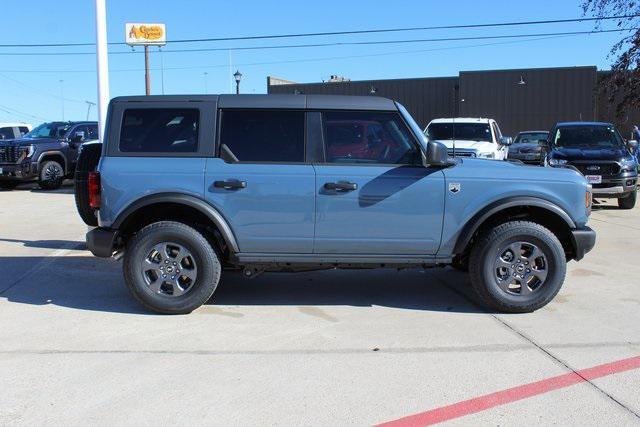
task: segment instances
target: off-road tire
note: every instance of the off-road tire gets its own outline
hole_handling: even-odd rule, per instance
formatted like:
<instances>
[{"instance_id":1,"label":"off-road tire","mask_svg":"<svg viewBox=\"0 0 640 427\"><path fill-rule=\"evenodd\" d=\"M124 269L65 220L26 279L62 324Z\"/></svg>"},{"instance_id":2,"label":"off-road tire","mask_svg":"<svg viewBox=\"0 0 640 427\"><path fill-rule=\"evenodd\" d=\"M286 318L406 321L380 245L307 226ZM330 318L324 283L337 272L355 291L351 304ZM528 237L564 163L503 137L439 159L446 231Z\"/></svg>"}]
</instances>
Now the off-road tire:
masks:
<instances>
[{"instance_id":1,"label":"off-road tire","mask_svg":"<svg viewBox=\"0 0 640 427\"><path fill-rule=\"evenodd\" d=\"M98 221L96 215L96 209L90 207L89 203L88 180L89 172L95 171L98 165L101 156L102 144L92 144L84 145L78 159L74 176L74 186L75 202L78 213L83 221L90 226L98 226Z\"/></svg>"},{"instance_id":2,"label":"off-road tire","mask_svg":"<svg viewBox=\"0 0 640 427\"><path fill-rule=\"evenodd\" d=\"M164 314L187 314L204 304L213 294L220 280L221 266L218 256L206 238L195 229L182 223L167 221L163 221L150 224L138 232L126 245L123 267L126 285L136 300L149 310ZM191 288L183 295L171 297L153 292L145 281L141 265L150 250L156 245L163 242L174 242L184 247L192 254L197 268L197 277Z\"/></svg>"},{"instance_id":3,"label":"off-road tire","mask_svg":"<svg viewBox=\"0 0 640 427\"><path fill-rule=\"evenodd\" d=\"M64 169L62 165L58 162L53 160L48 160L43 163L40 168L38 179L38 183L41 189L46 190L53 190L58 189L61 187L64 180ZM47 176L47 172L50 167L58 169L61 173L61 175L54 179L49 179Z\"/></svg>"},{"instance_id":4,"label":"off-road tire","mask_svg":"<svg viewBox=\"0 0 640 427\"><path fill-rule=\"evenodd\" d=\"M628 195L622 198L618 198L618 204L619 208L627 210L632 209L634 208L636 203L637 197L637 191L633 191Z\"/></svg>"},{"instance_id":5,"label":"off-road tire","mask_svg":"<svg viewBox=\"0 0 640 427\"><path fill-rule=\"evenodd\" d=\"M566 273L566 256L560 241L550 230L536 223L524 221L514 221L498 225L484 233L478 240L472 249L469 263L471 284L480 301L491 309L507 313L521 313L534 311L544 306L552 300L559 291L564 281ZM544 254L547 265L547 277L538 289L526 295L516 295L506 292L499 286L495 271L495 261L503 248L513 242L528 242L536 246Z\"/></svg>"}]
</instances>

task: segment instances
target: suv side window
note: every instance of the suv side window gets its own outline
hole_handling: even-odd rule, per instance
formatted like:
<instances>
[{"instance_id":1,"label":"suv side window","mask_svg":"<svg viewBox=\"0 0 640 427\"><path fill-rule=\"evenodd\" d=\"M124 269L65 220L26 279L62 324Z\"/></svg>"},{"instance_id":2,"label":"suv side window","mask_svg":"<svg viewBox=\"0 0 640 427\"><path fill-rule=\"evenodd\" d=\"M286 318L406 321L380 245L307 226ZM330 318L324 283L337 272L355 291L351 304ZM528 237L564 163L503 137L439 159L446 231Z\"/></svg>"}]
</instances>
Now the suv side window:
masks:
<instances>
[{"instance_id":1,"label":"suv side window","mask_svg":"<svg viewBox=\"0 0 640 427\"><path fill-rule=\"evenodd\" d=\"M13 139L14 137L13 127L1 127L0 130L0 139Z\"/></svg>"},{"instance_id":2,"label":"suv side window","mask_svg":"<svg viewBox=\"0 0 640 427\"><path fill-rule=\"evenodd\" d=\"M29 132L29 129L26 127L20 126L19 129L19 134L20 136L24 136L25 134Z\"/></svg>"},{"instance_id":3,"label":"suv side window","mask_svg":"<svg viewBox=\"0 0 640 427\"><path fill-rule=\"evenodd\" d=\"M240 162L304 162L305 156L305 115L304 111L268 110L223 110L221 115L220 134L220 145L226 145Z\"/></svg>"},{"instance_id":4,"label":"suv side window","mask_svg":"<svg viewBox=\"0 0 640 427\"><path fill-rule=\"evenodd\" d=\"M123 114L120 135L119 148L121 152L164 153L191 153L196 152L198 147L199 109L177 108L150 108L148 109L126 109Z\"/></svg>"},{"instance_id":5,"label":"suv side window","mask_svg":"<svg viewBox=\"0 0 640 427\"><path fill-rule=\"evenodd\" d=\"M406 126L397 113L387 112L341 112L323 112L323 125L325 149L325 162L330 163L400 164L415 164L420 156L414 140Z\"/></svg>"},{"instance_id":6,"label":"suv side window","mask_svg":"<svg viewBox=\"0 0 640 427\"><path fill-rule=\"evenodd\" d=\"M98 139L98 129L97 125L87 125L87 134L85 135L85 139L89 140Z\"/></svg>"}]
</instances>

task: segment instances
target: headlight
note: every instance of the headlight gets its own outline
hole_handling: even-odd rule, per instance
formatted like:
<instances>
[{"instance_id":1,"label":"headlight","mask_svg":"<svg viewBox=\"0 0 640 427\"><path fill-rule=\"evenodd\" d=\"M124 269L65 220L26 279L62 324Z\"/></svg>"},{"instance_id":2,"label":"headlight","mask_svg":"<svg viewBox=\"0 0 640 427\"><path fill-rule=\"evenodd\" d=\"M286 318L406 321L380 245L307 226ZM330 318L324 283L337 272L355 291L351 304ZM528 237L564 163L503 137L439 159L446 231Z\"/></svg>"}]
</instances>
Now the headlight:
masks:
<instances>
[{"instance_id":1,"label":"headlight","mask_svg":"<svg viewBox=\"0 0 640 427\"><path fill-rule=\"evenodd\" d=\"M552 166L564 165L568 163L568 161L563 159L548 158L548 164Z\"/></svg>"},{"instance_id":2,"label":"headlight","mask_svg":"<svg viewBox=\"0 0 640 427\"><path fill-rule=\"evenodd\" d=\"M495 153L493 152L481 152L477 154L478 159L479 158L486 158L491 159L495 158Z\"/></svg>"},{"instance_id":3,"label":"headlight","mask_svg":"<svg viewBox=\"0 0 640 427\"><path fill-rule=\"evenodd\" d=\"M635 171L637 168L637 164L635 160L631 157L627 158L626 158L621 161L621 168L622 172L626 172Z\"/></svg>"},{"instance_id":4,"label":"headlight","mask_svg":"<svg viewBox=\"0 0 640 427\"><path fill-rule=\"evenodd\" d=\"M20 156L22 158L28 158L32 157L35 151L35 146L33 145L28 145L24 146L19 146Z\"/></svg>"}]
</instances>

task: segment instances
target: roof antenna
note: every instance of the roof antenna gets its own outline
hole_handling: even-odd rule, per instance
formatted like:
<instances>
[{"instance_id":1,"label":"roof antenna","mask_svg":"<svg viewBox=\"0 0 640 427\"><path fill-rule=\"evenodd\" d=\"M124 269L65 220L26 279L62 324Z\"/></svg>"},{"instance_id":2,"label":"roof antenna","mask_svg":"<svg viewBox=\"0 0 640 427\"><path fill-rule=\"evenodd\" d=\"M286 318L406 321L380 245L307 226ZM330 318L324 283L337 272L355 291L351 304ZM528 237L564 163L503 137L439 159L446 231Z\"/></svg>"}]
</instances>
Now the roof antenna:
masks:
<instances>
[{"instance_id":1,"label":"roof antenna","mask_svg":"<svg viewBox=\"0 0 640 427\"><path fill-rule=\"evenodd\" d=\"M455 143L456 145L455 134L455 114L454 114L452 126L452 130L453 146L453 156L455 159L456 154Z\"/></svg>"}]
</instances>

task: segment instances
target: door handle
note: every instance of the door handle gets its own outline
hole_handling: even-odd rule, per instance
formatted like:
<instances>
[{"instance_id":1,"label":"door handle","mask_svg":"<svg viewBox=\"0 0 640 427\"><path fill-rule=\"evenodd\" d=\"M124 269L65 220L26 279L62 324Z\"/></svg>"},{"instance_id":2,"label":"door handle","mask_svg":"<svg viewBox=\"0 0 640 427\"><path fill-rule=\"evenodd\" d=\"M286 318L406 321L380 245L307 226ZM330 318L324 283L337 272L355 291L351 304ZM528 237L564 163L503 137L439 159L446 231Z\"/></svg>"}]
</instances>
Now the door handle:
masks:
<instances>
[{"instance_id":1,"label":"door handle","mask_svg":"<svg viewBox=\"0 0 640 427\"><path fill-rule=\"evenodd\" d=\"M356 183L344 181L340 181L336 182L328 182L323 185L326 190L332 190L338 192L345 192L357 190L358 187Z\"/></svg>"},{"instance_id":2,"label":"door handle","mask_svg":"<svg viewBox=\"0 0 640 427\"><path fill-rule=\"evenodd\" d=\"M228 180L220 181L216 181L214 182L214 186L215 188L219 188L227 190L233 190L242 189L247 187L247 185L246 181L243 181L235 179L230 179Z\"/></svg>"}]
</instances>

